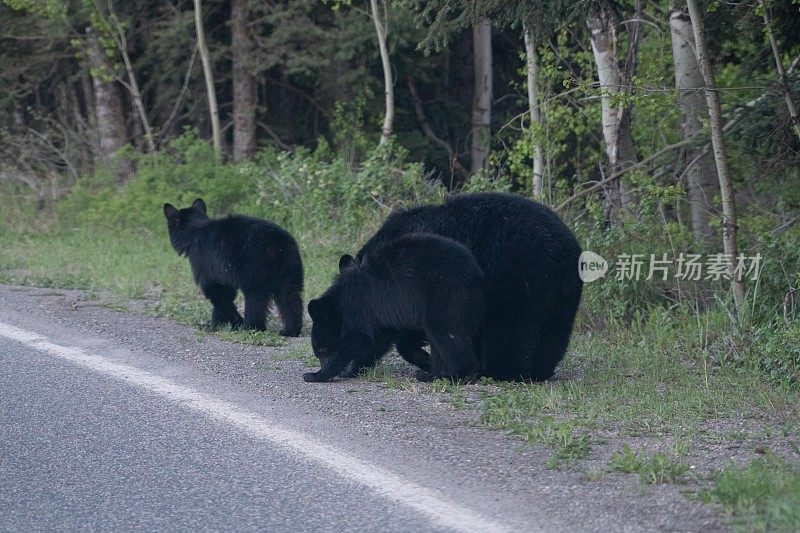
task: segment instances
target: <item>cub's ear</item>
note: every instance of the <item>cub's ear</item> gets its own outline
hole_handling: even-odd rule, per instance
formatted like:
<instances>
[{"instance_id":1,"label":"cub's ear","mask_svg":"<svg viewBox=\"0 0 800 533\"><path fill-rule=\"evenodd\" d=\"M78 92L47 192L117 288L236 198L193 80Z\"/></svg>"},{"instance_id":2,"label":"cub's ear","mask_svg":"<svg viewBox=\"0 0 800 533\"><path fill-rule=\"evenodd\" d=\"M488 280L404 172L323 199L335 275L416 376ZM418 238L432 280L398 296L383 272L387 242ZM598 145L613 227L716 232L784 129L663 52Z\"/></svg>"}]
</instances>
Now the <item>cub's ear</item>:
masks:
<instances>
[{"instance_id":1,"label":"cub's ear","mask_svg":"<svg viewBox=\"0 0 800 533\"><path fill-rule=\"evenodd\" d=\"M324 303L318 299L311 299L308 304L308 310L309 314L313 320L317 320L321 317L323 313Z\"/></svg>"},{"instance_id":2,"label":"cub's ear","mask_svg":"<svg viewBox=\"0 0 800 533\"><path fill-rule=\"evenodd\" d=\"M193 202L192 207L195 211L201 214L205 215L207 214L207 210L205 202L200 197Z\"/></svg>"},{"instance_id":3,"label":"cub's ear","mask_svg":"<svg viewBox=\"0 0 800 533\"><path fill-rule=\"evenodd\" d=\"M178 209L173 206L173 205L169 203L165 203L163 207L164 214L168 221L173 222L177 220L178 214Z\"/></svg>"},{"instance_id":4,"label":"cub's ear","mask_svg":"<svg viewBox=\"0 0 800 533\"><path fill-rule=\"evenodd\" d=\"M356 264L356 262L354 258L348 254L344 254L346 255L342 255L339 261L339 269L340 273Z\"/></svg>"}]
</instances>

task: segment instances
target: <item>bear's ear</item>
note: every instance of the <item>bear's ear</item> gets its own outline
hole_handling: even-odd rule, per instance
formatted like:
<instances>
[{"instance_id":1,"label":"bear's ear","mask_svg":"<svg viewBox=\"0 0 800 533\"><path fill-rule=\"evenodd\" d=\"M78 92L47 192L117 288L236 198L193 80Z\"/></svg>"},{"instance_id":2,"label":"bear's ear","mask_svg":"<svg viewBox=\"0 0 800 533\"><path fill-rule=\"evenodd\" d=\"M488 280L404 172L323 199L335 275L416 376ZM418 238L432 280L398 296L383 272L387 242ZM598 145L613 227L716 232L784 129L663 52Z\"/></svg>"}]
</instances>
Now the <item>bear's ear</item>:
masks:
<instances>
[{"instance_id":1,"label":"bear's ear","mask_svg":"<svg viewBox=\"0 0 800 533\"><path fill-rule=\"evenodd\" d=\"M339 269L340 273L356 264L356 262L354 258L348 254L344 254L346 255L342 255L339 261Z\"/></svg>"},{"instance_id":2,"label":"bear's ear","mask_svg":"<svg viewBox=\"0 0 800 533\"><path fill-rule=\"evenodd\" d=\"M165 203L163 207L164 214L168 221L172 223L176 221L178 216L178 209L173 206L173 205L169 203Z\"/></svg>"},{"instance_id":3,"label":"bear's ear","mask_svg":"<svg viewBox=\"0 0 800 533\"><path fill-rule=\"evenodd\" d=\"M207 210L205 202L200 197L193 202L192 207L195 211L203 215L207 215Z\"/></svg>"},{"instance_id":4,"label":"bear's ear","mask_svg":"<svg viewBox=\"0 0 800 533\"><path fill-rule=\"evenodd\" d=\"M311 299L308 304L308 311L313 321L319 319L323 313L324 303L318 299Z\"/></svg>"}]
</instances>

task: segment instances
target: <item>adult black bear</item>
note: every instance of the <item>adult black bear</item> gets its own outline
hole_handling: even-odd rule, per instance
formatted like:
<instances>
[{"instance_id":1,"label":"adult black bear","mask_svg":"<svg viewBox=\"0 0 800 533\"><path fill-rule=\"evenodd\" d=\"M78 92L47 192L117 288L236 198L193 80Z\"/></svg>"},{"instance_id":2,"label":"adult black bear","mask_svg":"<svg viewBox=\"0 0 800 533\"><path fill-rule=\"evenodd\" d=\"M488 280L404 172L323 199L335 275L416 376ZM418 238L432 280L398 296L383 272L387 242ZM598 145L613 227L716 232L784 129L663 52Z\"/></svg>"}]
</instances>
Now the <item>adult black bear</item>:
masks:
<instances>
[{"instance_id":1,"label":"adult black bear","mask_svg":"<svg viewBox=\"0 0 800 533\"><path fill-rule=\"evenodd\" d=\"M308 310L314 320L329 316L341 316L337 334L340 340L335 351L326 352L315 345L315 351L322 361L320 372L303 374L305 381L328 381L349 368L349 374L371 365L386 352L392 342L397 342L398 332L414 332L419 335L418 346L426 338L431 344L430 358L424 351L409 352L413 355L425 354L411 361L422 368L427 379L442 377L457 378L474 376L479 371L475 344L484 318L484 276L471 253L462 245L448 238L429 234L409 234L375 247L357 261L345 255L340 261L340 274L330 289L318 299L309 301Z\"/></svg>"},{"instance_id":2,"label":"adult black bear","mask_svg":"<svg viewBox=\"0 0 800 533\"><path fill-rule=\"evenodd\" d=\"M486 318L480 336L479 371L481 375L503 380L544 380L550 378L566 351L582 291L582 282L578 274L580 247L573 234L559 218L545 206L515 195L498 193L457 194L440 205L422 206L392 214L358 254L357 259L363 258L387 242L409 233L428 232L448 237L465 245L472 253L486 277ZM334 310L313 316L312 337L316 354L335 352L339 346L338 326L343 318ZM423 338L401 332L397 346L399 353L408 359L420 358L407 356L421 351ZM453 264L452 272L457 272L461 265Z\"/></svg>"},{"instance_id":3,"label":"adult black bear","mask_svg":"<svg viewBox=\"0 0 800 533\"><path fill-rule=\"evenodd\" d=\"M226 323L234 327L244 326L251 329L264 330L269 303L274 299L284 325L279 334L286 336L299 336L302 327L303 305L302 301L303 277L302 263L296 242L288 232L272 222L251 217L235 215L220 219L209 219L204 201L197 198L190 208L178 209L168 203L164 205L171 244L178 253L189 257L195 281L213 305L212 328ZM243 292L245 299L245 312L243 319L237 310L234 301L238 288Z\"/></svg>"}]
</instances>

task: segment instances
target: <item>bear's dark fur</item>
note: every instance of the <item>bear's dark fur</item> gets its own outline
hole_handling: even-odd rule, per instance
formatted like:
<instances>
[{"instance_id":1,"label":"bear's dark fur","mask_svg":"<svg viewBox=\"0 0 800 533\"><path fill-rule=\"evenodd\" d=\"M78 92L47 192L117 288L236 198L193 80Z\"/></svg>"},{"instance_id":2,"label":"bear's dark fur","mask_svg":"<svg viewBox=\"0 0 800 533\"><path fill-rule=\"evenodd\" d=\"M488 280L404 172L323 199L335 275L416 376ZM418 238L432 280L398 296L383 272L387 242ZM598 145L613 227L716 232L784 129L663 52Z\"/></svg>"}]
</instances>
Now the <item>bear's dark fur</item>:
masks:
<instances>
[{"instance_id":1,"label":"bear's dark fur","mask_svg":"<svg viewBox=\"0 0 800 533\"><path fill-rule=\"evenodd\" d=\"M410 233L427 232L445 236L461 243L470 250L486 277L486 319L480 335L479 371L481 375L503 380L544 380L550 378L566 351L582 291L582 282L578 274L580 247L573 234L559 218L545 206L515 195L498 193L477 193L452 196L441 205L423 206L393 213L359 252L357 259L368 256L385 243ZM313 317L312 338L316 339L314 351L334 352L340 341L335 329L342 319L333 312ZM398 352L408 359L407 354L422 351L422 339L402 336L403 346L398 342ZM454 263L451 270L456 273L460 266Z\"/></svg>"},{"instance_id":2,"label":"bear's dark fur","mask_svg":"<svg viewBox=\"0 0 800 533\"><path fill-rule=\"evenodd\" d=\"M427 380L439 377L459 378L473 376L479 371L475 343L484 318L484 276L471 253L462 245L448 238L429 234L408 234L374 247L357 261L345 255L340 261L340 274L332 286L318 299L309 302L308 309L314 321L326 316L342 317L331 334L337 334L340 340L335 351L326 352L315 343L322 330L318 329L311 339L322 366L319 372L304 374L305 381L328 381L349 368L349 374L371 365L386 352L392 342L400 343L399 332L403 332L418 348L426 338L431 346L430 358L423 350L402 350L405 354L418 357L411 361L425 371Z\"/></svg>"},{"instance_id":3,"label":"bear's dark fur","mask_svg":"<svg viewBox=\"0 0 800 533\"><path fill-rule=\"evenodd\" d=\"M178 209L169 203L164 205L171 244L178 254L189 257L195 281L213 305L212 327L227 324L264 331L269 303L274 299L283 323L281 335L297 336L301 333L303 310L302 296L303 284L303 267L296 242L288 232L270 221L244 216L234 215L219 219L209 219L203 199L197 199L190 208ZM245 296L245 312L243 319L233 302L239 288Z\"/></svg>"}]
</instances>

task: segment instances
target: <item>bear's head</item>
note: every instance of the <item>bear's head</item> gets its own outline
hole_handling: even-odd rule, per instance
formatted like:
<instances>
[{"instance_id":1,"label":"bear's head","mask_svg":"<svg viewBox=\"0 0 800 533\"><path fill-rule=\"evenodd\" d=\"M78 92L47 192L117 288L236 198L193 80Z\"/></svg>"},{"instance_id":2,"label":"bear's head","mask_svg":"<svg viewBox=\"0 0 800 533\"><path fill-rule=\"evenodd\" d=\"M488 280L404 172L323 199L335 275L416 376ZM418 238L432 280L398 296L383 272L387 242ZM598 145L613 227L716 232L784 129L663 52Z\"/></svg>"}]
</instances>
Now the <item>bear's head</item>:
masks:
<instances>
[{"instance_id":1,"label":"bear's head","mask_svg":"<svg viewBox=\"0 0 800 533\"><path fill-rule=\"evenodd\" d=\"M188 208L178 209L171 204L166 203L163 208L165 216L167 220L169 236L173 248L181 255L187 254L191 241L191 237L194 231L204 225L208 220L206 204L202 199L198 198L193 202L192 206Z\"/></svg>"},{"instance_id":2,"label":"bear's head","mask_svg":"<svg viewBox=\"0 0 800 533\"><path fill-rule=\"evenodd\" d=\"M355 259L349 255L343 255L339 262L340 277L333 284L320 298L309 301L308 306L308 311L312 321L311 339L313 352L321 361L337 352L341 341L342 329L342 312L341 297L342 293L341 278L348 270L356 264Z\"/></svg>"}]
</instances>

